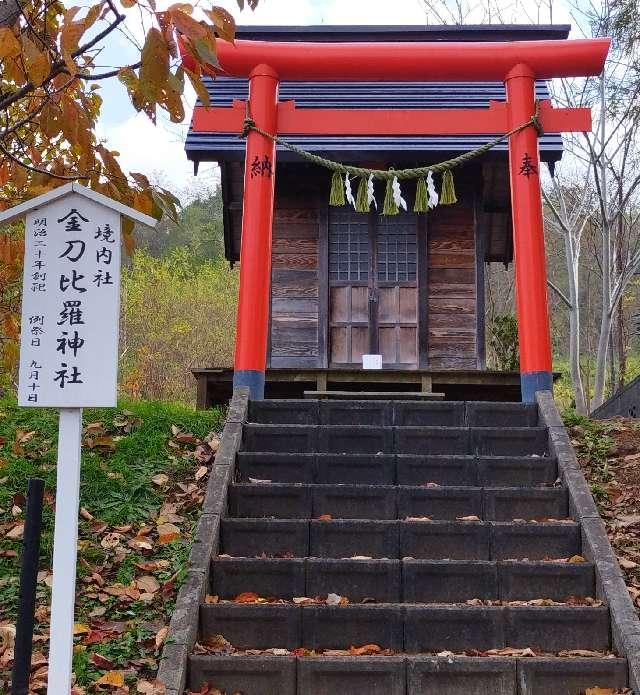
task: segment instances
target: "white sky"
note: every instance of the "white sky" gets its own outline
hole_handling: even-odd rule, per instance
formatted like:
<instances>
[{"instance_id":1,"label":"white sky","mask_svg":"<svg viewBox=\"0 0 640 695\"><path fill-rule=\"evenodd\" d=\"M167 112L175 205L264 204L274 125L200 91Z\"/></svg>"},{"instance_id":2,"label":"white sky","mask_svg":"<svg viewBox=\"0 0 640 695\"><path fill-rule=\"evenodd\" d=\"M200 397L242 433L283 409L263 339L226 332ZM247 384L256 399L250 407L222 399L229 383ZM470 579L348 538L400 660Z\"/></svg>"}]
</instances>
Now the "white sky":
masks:
<instances>
[{"instance_id":1,"label":"white sky","mask_svg":"<svg viewBox=\"0 0 640 695\"><path fill-rule=\"evenodd\" d=\"M99 135L106 140L109 147L120 152L120 160L125 170L142 172L158 180L177 193L204 184L213 184L217 177L212 167L201 166L197 181L193 176L192 164L187 159L184 150L184 139L190 118L193 94L189 95L185 123L181 125L172 124L159 114L158 123L155 127L144 114L136 114L128 101L124 88L116 82L101 87L104 100L103 114L99 127ZM257 11L239 11L235 0L216 0L215 4L222 5L232 13L240 25L256 24L287 25L330 25L353 24L423 25L436 22L426 14L422 0L293 0L261 0ZM533 22L537 21L539 1L534 0L494 0L511 15L505 20L525 22L527 13ZM113 40L102 57L104 63L122 64L124 56L131 52L132 46L125 38L119 37ZM573 23L564 0L555 0L553 10L553 23ZM130 30L139 37L139 22L131 21ZM158 0L158 7L168 6L172 0ZM548 22L548 11L540 16L539 22Z\"/></svg>"}]
</instances>

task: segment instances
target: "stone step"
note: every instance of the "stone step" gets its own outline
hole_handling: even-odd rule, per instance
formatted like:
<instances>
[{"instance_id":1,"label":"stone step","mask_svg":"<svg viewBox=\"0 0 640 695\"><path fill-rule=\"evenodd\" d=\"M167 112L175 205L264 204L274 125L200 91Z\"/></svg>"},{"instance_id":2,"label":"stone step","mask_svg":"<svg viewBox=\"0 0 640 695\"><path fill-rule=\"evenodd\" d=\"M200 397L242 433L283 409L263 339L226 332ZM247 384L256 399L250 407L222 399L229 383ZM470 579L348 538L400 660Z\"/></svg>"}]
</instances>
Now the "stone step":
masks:
<instances>
[{"instance_id":1,"label":"stone step","mask_svg":"<svg viewBox=\"0 0 640 695\"><path fill-rule=\"evenodd\" d=\"M433 519L450 520L472 516L488 521L563 519L568 516L568 498L565 488L521 488L437 487L353 485L235 483L229 486L228 516L251 518L317 518L327 515L337 519L404 519L410 517L429 517Z\"/></svg>"},{"instance_id":2,"label":"stone step","mask_svg":"<svg viewBox=\"0 0 640 695\"><path fill-rule=\"evenodd\" d=\"M521 487L551 484L558 478L557 461L554 457L532 456L507 456L437 455L428 456L401 454L308 454L261 452L240 452L237 457L237 469L241 481L255 479L290 483L420 485L431 483L460 486L517 486Z\"/></svg>"},{"instance_id":3,"label":"stone step","mask_svg":"<svg viewBox=\"0 0 640 695\"><path fill-rule=\"evenodd\" d=\"M399 652L422 653L481 651L510 647L555 653L565 650L607 651L610 647L609 614L607 607L575 606L498 606L375 604L329 606L325 605L257 604L203 604L200 610L200 638L221 634L236 648L268 648L347 649L354 645L375 644L382 648Z\"/></svg>"},{"instance_id":4,"label":"stone step","mask_svg":"<svg viewBox=\"0 0 640 695\"><path fill-rule=\"evenodd\" d=\"M221 552L238 557L274 556L347 558L357 555L391 559L409 557L434 560L445 559L466 560L543 559L567 558L581 553L580 529L578 523L529 523L458 521L433 521L429 522L386 520L332 520L328 521L297 519L223 519L221 525Z\"/></svg>"},{"instance_id":5,"label":"stone step","mask_svg":"<svg viewBox=\"0 0 640 695\"><path fill-rule=\"evenodd\" d=\"M627 685L627 660L618 658L490 657L406 656L343 657L211 656L190 656L190 688L196 691L206 682L228 693L241 692L250 695L346 695L483 695L583 695L587 688L595 687L617 689Z\"/></svg>"},{"instance_id":6,"label":"stone step","mask_svg":"<svg viewBox=\"0 0 640 695\"><path fill-rule=\"evenodd\" d=\"M548 454L548 433L545 427L455 427L348 425L304 425L248 424L243 427L242 450L252 452L304 453L407 454L430 455L459 455L470 454L487 456L544 456Z\"/></svg>"},{"instance_id":7,"label":"stone step","mask_svg":"<svg viewBox=\"0 0 640 695\"><path fill-rule=\"evenodd\" d=\"M249 412L249 422L262 424L355 425L396 426L493 426L498 423L510 427L532 427L538 424L538 407L533 404L449 401L425 402L386 400L343 400L339 401L323 400L306 400L268 400L251 402Z\"/></svg>"},{"instance_id":8,"label":"stone step","mask_svg":"<svg viewBox=\"0 0 640 695\"><path fill-rule=\"evenodd\" d=\"M545 598L561 602L573 597L595 597L595 581L593 564L585 562L575 563L532 561L493 561L390 559L333 559L321 558L291 559L231 558L223 557L212 561L211 593L222 599L232 599L244 592L252 592L263 598L326 597L330 592L346 597L354 604L368 599L380 603L463 603L471 599L512 601Z\"/></svg>"}]
</instances>

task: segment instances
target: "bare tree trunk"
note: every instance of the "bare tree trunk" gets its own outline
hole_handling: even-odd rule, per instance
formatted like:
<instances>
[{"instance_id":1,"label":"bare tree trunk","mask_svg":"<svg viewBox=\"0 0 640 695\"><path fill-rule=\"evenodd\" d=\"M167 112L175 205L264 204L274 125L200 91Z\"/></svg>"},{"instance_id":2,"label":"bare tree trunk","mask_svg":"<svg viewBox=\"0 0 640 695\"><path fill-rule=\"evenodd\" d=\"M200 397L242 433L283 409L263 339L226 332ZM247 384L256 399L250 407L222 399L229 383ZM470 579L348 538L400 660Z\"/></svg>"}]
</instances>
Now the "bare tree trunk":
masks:
<instances>
[{"instance_id":1,"label":"bare tree trunk","mask_svg":"<svg viewBox=\"0 0 640 695\"><path fill-rule=\"evenodd\" d=\"M576 412L582 415L586 415L588 411L580 366L580 310L578 286L578 260L574 255L571 239L569 235L565 235L565 250L569 280L569 296L571 303L569 310L569 360L571 380L574 393Z\"/></svg>"},{"instance_id":2,"label":"bare tree trunk","mask_svg":"<svg viewBox=\"0 0 640 695\"><path fill-rule=\"evenodd\" d=\"M611 326L611 270L610 266L611 254L611 235L607 211L608 207L606 166L606 127L605 72L603 69L600 85L600 135L601 141L600 164L600 198L602 234L602 260L602 310L599 337L596 358L596 370L594 388L594 394L591 404L592 411L604 402L604 386L607 362L608 345ZM597 176L596 165L594 161L594 172Z\"/></svg>"}]
</instances>

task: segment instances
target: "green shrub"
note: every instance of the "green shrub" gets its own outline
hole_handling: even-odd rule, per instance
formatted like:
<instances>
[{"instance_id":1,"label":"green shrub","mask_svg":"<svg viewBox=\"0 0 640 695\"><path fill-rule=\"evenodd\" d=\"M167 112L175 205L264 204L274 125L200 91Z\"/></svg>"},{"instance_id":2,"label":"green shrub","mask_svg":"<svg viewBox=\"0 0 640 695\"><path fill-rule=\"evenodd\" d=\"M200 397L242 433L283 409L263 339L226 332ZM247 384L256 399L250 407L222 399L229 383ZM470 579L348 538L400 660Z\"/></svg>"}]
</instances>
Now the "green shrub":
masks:
<instances>
[{"instance_id":1,"label":"green shrub","mask_svg":"<svg viewBox=\"0 0 640 695\"><path fill-rule=\"evenodd\" d=\"M171 250L164 258L154 258L144 251L136 251L130 268L123 269L120 350L121 389L126 395L136 398L174 400L193 403L195 396L195 381L190 370L196 367L231 366L233 359L238 280L238 272L230 269L224 259L198 261L186 248Z\"/></svg>"}]
</instances>

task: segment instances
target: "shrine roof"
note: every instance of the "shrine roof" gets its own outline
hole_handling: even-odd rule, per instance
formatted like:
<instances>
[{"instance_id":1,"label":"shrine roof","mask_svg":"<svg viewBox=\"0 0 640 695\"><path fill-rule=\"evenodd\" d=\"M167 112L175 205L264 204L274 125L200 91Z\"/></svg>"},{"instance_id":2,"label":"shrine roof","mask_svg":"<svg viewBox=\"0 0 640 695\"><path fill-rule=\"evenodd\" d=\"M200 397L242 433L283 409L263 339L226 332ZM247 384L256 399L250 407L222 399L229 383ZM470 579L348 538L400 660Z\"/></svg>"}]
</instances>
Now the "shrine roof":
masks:
<instances>
[{"instance_id":1,"label":"shrine roof","mask_svg":"<svg viewBox=\"0 0 640 695\"><path fill-rule=\"evenodd\" d=\"M502 82L400 82L394 81L348 82L282 81L278 95L281 101L294 99L297 108L397 108L410 109L487 107L490 100L505 101L505 88ZM275 26L239 27L237 38L276 41L501 41L566 39L570 28L566 25L471 25L467 26L327 26L281 27ZM289 135L287 141L313 152L353 162L371 158L371 152L392 154L395 161L442 159L448 152L453 154L474 149L496 135L406 136L345 136ZM244 159L245 142L234 133L194 132L190 127L185 144L186 156L196 164L202 161L216 161L221 162ZM205 79L212 106L229 107L234 99L246 100L248 95L248 82L245 78L219 77ZM543 161L554 163L562 157L562 138L560 134L545 134L540 139L540 154ZM536 93L539 98L549 98L548 86L543 79L536 82ZM279 147L279 161L298 161L297 156ZM506 154L507 147L505 143L495 148L496 153Z\"/></svg>"}]
</instances>

